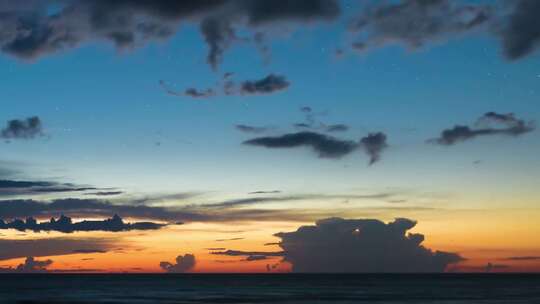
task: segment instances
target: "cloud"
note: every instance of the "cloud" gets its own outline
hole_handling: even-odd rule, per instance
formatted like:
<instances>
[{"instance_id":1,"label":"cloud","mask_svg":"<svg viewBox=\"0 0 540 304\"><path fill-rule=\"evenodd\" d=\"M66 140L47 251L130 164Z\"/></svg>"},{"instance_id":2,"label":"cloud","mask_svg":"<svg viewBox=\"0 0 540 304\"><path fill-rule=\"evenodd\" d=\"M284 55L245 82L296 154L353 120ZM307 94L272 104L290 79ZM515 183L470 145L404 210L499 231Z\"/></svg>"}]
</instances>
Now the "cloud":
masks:
<instances>
[{"instance_id":1,"label":"cloud","mask_svg":"<svg viewBox=\"0 0 540 304\"><path fill-rule=\"evenodd\" d=\"M44 222L38 223L34 218L29 217L24 221L17 219L7 223L0 219L0 229L15 229L21 231L30 230L36 232L47 231L56 231L66 233L70 233L78 231L104 231L115 232L135 230L154 230L162 228L165 225L149 222L125 223L118 215L114 215L111 219L89 221L87 220L73 223L71 218L63 215L58 219L51 218L50 222Z\"/></svg>"},{"instance_id":2,"label":"cloud","mask_svg":"<svg viewBox=\"0 0 540 304\"><path fill-rule=\"evenodd\" d=\"M195 98L205 98L210 97L215 95L215 93L213 89L209 88L205 90L199 90L195 88L187 88L184 93L187 97L188 96Z\"/></svg>"},{"instance_id":3,"label":"cloud","mask_svg":"<svg viewBox=\"0 0 540 304\"><path fill-rule=\"evenodd\" d=\"M271 190L269 191L257 191L249 192L248 194L252 195L255 194L277 194L282 192L279 190Z\"/></svg>"},{"instance_id":4,"label":"cloud","mask_svg":"<svg viewBox=\"0 0 540 304\"><path fill-rule=\"evenodd\" d=\"M504 25L498 33L502 39L503 51L505 56L511 60L516 60L532 53L537 50L540 45L540 21L538 17L540 14L540 2L535 0L517 0L512 2L514 5L513 10L508 19L504 21Z\"/></svg>"},{"instance_id":5,"label":"cloud","mask_svg":"<svg viewBox=\"0 0 540 304\"><path fill-rule=\"evenodd\" d=\"M122 191L97 191L99 192L95 192L85 193L85 195L103 196L112 196L119 195L125 193Z\"/></svg>"},{"instance_id":6,"label":"cloud","mask_svg":"<svg viewBox=\"0 0 540 304\"><path fill-rule=\"evenodd\" d=\"M0 197L5 196L28 195L35 195L47 193L81 192L92 190L100 190L99 188L84 186L77 185L70 183L62 183L46 181L32 181L10 180L0 180Z\"/></svg>"},{"instance_id":7,"label":"cloud","mask_svg":"<svg viewBox=\"0 0 540 304\"><path fill-rule=\"evenodd\" d=\"M22 240L0 239L0 260L6 260L31 256L38 257L77 254L94 252L107 252L122 242L117 239L113 240L105 238L45 238L43 239L28 239Z\"/></svg>"},{"instance_id":8,"label":"cloud","mask_svg":"<svg viewBox=\"0 0 540 304\"><path fill-rule=\"evenodd\" d=\"M511 257L505 258L505 260L520 261L531 261L540 260L540 256L515 256Z\"/></svg>"},{"instance_id":9,"label":"cloud","mask_svg":"<svg viewBox=\"0 0 540 304\"><path fill-rule=\"evenodd\" d=\"M310 147L313 151L317 153L320 158L340 158L360 148L364 150L370 157L370 165L379 160L383 150L387 148L386 135L380 132L376 133L371 133L367 136L362 138L359 143L348 140L342 140L326 135L309 131L291 133L274 137L260 137L245 141L243 144L247 145L260 146L268 148L285 148Z\"/></svg>"},{"instance_id":10,"label":"cloud","mask_svg":"<svg viewBox=\"0 0 540 304\"><path fill-rule=\"evenodd\" d=\"M214 90L215 89L210 88L204 89L206 90L201 90L194 88L189 88L185 89L183 93L175 90L165 81L160 79L159 83L160 87L169 95L176 96L186 96L194 98L206 98L214 96L216 94Z\"/></svg>"},{"instance_id":11,"label":"cloud","mask_svg":"<svg viewBox=\"0 0 540 304\"><path fill-rule=\"evenodd\" d=\"M248 80L241 83L240 92L245 95L256 94L268 94L287 89L291 85L284 76L272 74L271 74L259 80Z\"/></svg>"},{"instance_id":12,"label":"cloud","mask_svg":"<svg viewBox=\"0 0 540 304\"><path fill-rule=\"evenodd\" d=\"M340 158L352 152L358 148L358 144L353 141L347 140L342 140L329 136L313 132L305 131L306 132L291 133L280 136L272 137L260 137L245 141L243 144L247 145L258 146L269 148L285 148L308 147L318 154L319 158Z\"/></svg>"},{"instance_id":13,"label":"cloud","mask_svg":"<svg viewBox=\"0 0 540 304\"><path fill-rule=\"evenodd\" d=\"M215 242L219 242L232 241L242 240L245 238L241 237L236 237L236 238L220 239L216 239Z\"/></svg>"},{"instance_id":14,"label":"cloud","mask_svg":"<svg viewBox=\"0 0 540 304\"><path fill-rule=\"evenodd\" d=\"M382 151L388 147L386 140L386 135L380 131L376 133L371 133L367 136L362 138L360 141L361 146L370 157L369 166L380 160L381 155Z\"/></svg>"},{"instance_id":15,"label":"cloud","mask_svg":"<svg viewBox=\"0 0 540 304\"><path fill-rule=\"evenodd\" d=\"M362 39L353 43L353 48L362 51L394 44L402 45L410 49L420 48L429 43L447 40L453 37L467 33L487 25L491 19L492 9L490 5L477 5L460 3L456 1L442 0L432 0L428 1L418 0L407 0L395 2L379 2L375 5L367 6L351 25L351 30L359 35Z\"/></svg>"},{"instance_id":16,"label":"cloud","mask_svg":"<svg viewBox=\"0 0 540 304\"><path fill-rule=\"evenodd\" d=\"M266 127L260 127L247 125L241 124L237 124L239 125L235 125L235 128L240 131L242 132L249 133L253 133L258 134L266 132L269 129Z\"/></svg>"},{"instance_id":17,"label":"cloud","mask_svg":"<svg viewBox=\"0 0 540 304\"><path fill-rule=\"evenodd\" d=\"M7 126L0 131L0 136L5 139L32 139L39 136L43 135L43 128L42 123L39 117L34 116L24 119L15 119L8 121Z\"/></svg>"},{"instance_id":18,"label":"cloud","mask_svg":"<svg viewBox=\"0 0 540 304\"><path fill-rule=\"evenodd\" d=\"M35 259L34 257L27 257L24 263L18 265L15 269L9 268L0 268L0 273L6 272L27 273L43 273L48 272L47 267L51 265L53 261L49 259L40 261Z\"/></svg>"},{"instance_id":19,"label":"cloud","mask_svg":"<svg viewBox=\"0 0 540 304\"><path fill-rule=\"evenodd\" d=\"M343 124L333 124L325 127L326 132L343 132L348 130L349 128L347 125Z\"/></svg>"},{"instance_id":20,"label":"cloud","mask_svg":"<svg viewBox=\"0 0 540 304\"><path fill-rule=\"evenodd\" d=\"M129 0L112 1L100 0L91 1L74 0L61 2L53 1L29 1L23 5L11 2L3 2L0 8L1 17L0 24L0 49L5 53L24 59L33 59L60 51L74 48L84 43L105 41L112 44L120 50L133 48L170 38L176 33L182 23L200 24L201 30L210 49L208 57L209 63L214 67L220 62L222 54L232 41L230 37L234 36L233 25L242 26L248 30L255 30L259 32L270 25L281 22L303 23L321 20L332 20L340 14L339 6L336 0L301 0L281 2L234 0L143 1ZM56 10L51 14L51 6Z\"/></svg>"},{"instance_id":21,"label":"cloud","mask_svg":"<svg viewBox=\"0 0 540 304\"><path fill-rule=\"evenodd\" d=\"M515 137L532 131L535 129L533 122L526 123L524 120L518 119L512 113L506 114L500 114L493 112L487 112L477 120L477 125L481 125L487 123L503 127L497 127L489 126L478 128L472 128L468 126L457 125L452 128L443 130L439 138L428 140L428 142L435 143L442 145L453 145L457 143L469 140L481 136L504 135Z\"/></svg>"},{"instance_id":22,"label":"cloud","mask_svg":"<svg viewBox=\"0 0 540 304\"><path fill-rule=\"evenodd\" d=\"M186 254L183 256L181 255L177 256L175 265L169 262L164 261L160 262L160 268L161 268L168 273L183 273L189 271L194 268L196 264L196 260L194 255L192 254Z\"/></svg>"},{"instance_id":23,"label":"cloud","mask_svg":"<svg viewBox=\"0 0 540 304\"><path fill-rule=\"evenodd\" d=\"M292 263L292 272L358 272L377 273L381 272L392 273L443 272L448 265L464 260L458 254L439 251L433 251L421 245L425 238L422 234L406 232L415 226L416 222L408 219L400 218L386 224L378 220L372 219L355 219L329 218L315 222L315 226L301 226L297 231L276 233L275 236L281 239L279 246L284 250L284 261Z\"/></svg>"},{"instance_id":24,"label":"cloud","mask_svg":"<svg viewBox=\"0 0 540 304\"><path fill-rule=\"evenodd\" d=\"M247 257L251 256L280 257L285 255L285 253L283 252L276 252L252 251L230 250L227 250L223 251L214 251L210 253L214 255L235 256L247 256Z\"/></svg>"}]
</instances>

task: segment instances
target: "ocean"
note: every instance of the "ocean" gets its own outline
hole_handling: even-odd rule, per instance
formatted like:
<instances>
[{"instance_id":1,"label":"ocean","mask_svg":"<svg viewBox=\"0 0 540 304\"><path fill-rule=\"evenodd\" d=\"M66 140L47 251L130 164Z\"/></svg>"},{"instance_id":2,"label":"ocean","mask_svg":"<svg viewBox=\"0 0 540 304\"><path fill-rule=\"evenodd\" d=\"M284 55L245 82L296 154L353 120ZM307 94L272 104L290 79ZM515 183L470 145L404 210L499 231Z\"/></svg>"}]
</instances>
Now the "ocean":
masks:
<instances>
[{"instance_id":1,"label":"ocean","mask_svg":"<svg viewBox=\"0 0 540 304\"><path fill-rule=\"evenodd\" d=\"M540 303L540 275L536 274L177 274L158 275L154 274L8 274L0 276L0 303L146 303L326 303L504 303Z\"/></svg>"}]
</instances>

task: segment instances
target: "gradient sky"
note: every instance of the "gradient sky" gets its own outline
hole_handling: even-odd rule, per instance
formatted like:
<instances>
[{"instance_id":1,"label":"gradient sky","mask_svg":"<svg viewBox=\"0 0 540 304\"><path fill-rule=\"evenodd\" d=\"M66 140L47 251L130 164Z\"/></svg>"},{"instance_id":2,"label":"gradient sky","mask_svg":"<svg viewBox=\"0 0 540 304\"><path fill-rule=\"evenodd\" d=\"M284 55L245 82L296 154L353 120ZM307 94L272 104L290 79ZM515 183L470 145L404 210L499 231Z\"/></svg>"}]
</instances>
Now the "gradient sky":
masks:
<instances>
[{"instance_id":1,"label":"gradient sky","mask_svg":"<svg viewBox=\"0 0 540 304\"><path fill-rule=\"evenodd\" d=\"M15 17L0 21L0 54L1 127L6 130L10 120L39 116L42 132L30 138L4 136L0 151L0 179L6 181L37 181L100 188L88 191L13 192L13 187L1 186L0 206L31 199L44 206L59 198L77 198L110 204L194 211L216 217L167 219L119 212L126 222L147 221L172 224L158 230L118 232L23 232L13 229L0 230L0 248L13 253L12 257L0 256L0 268L16 267L28 256L54 260L48 270L160 272L160 261L174 261L177 255L194 254L198 263L187 271L206 272L266 271L267 265L279 265L270 271L290 271L291 265L277 256L250 262L243 257L212 255L207 248L270 252L281 250L272 234L287 231L333 216L353 219L370 218L386 222L403 217L419 221L412 231L425 235L424 247L456 253L467 259L446 268L455 271L484 271L490 262L494 271L540 271L540 188L540 136L533 123L540 120L540 75L539 36L529 35L531 48L515 55L508 43L539 29L538 21L528 19L524 11L539 15L537 2L435 1L423 8L419 1L359 2L320 0L314 8L302 1L276 8L278 13L267 12L269 20L260 23L242 20L256 17L241 11L242 1L225 1L240 18L224 8L201 8L202 12L169 20L136 0L108 6L98 1L29 1L27 6L0 0L0 11ZM371 165L362 145L340 158L321 158L308 147L273 149L241 143L247 140L305 131L357 142L371 132L383 132L387 139L379 160ZM74 20L69 11L74 6L82 17L94 6L102 5L114 20L123 14L151 19L174 30L164 37L141 38L121 47L111 42L106 23L100 30L83 27L84 17ZM502 130L508 125L478 120L489 111L521 121L531 128L519 134L497 133L482 135L445 145L430 141L458 124L477 129ZM208 18L232 25L235 35L219 42L223 48L222 61L213 69L206 59L210 48L200 27ZM93 244L97 252L72 254L75 247L53 254L36 245L32 251L17 252L15 243L38 241L44 244L51 240L106 240L106 244ZM263 79L269 75L283 76L289 85L282 89L258 94L222 92L224 82L231 80L236 84ZM50 37L20 45L13 49L13 38L60 27L81 34L73 43L55 45ZM43 222L64 212L75 220L108 218L114 214L56 210L50 213L28 214ZM215 96L194 98L183 93L188 88L216 90ZM345 132L325 132L320 124L347 124ZM239 124L265 128L264 133L246 133L234 127ZM310 129L298 129L292 124L305 123L307 114L316 122ZM208 207L204 205L251 200L239 206ZM0 207L0 218L11 222L11 209ZM365 31L352 30L359 19L367 23ZM341 11L327 15L328 6L335 4ZM257 45L254 34L264 32L264 40ZM467 23L479 15L486 17L477 24ZM99 192L122 192L115 195L92 195ZM28 29L23 26L28 18L34 21ZM29 55L20 48L35 48ZM249 218L261 210L265 215ZM523 21L518 28L513 17ZM363 40L363 49L353 47ZM414 26L423 22L434 27ZM235 73L225 80L224 73Z\"/></svg>"}]
</instances>

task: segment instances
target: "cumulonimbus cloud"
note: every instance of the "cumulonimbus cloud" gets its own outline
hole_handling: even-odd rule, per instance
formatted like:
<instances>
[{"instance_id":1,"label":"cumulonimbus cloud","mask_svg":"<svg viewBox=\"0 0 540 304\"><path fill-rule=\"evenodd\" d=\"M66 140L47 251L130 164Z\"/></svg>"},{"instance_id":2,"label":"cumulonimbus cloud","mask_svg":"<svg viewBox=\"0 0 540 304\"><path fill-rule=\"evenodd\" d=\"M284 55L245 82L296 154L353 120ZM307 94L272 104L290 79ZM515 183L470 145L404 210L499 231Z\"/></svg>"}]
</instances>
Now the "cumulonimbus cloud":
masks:
<instances>
[{"instance_id":1,"label":"cumulonimbus cloud","mask_svg":"<svg viewBox=\"0 0 540 304\"><path fill-rule=\"evenodd\" d=\"M24 119L15 119L8 121L6 127L3 128L0 133L0 137L6 139L32 139L39 136L43 135L43 126L41 121L39 117L35 116Z\"/></svg>"},{"instance_id":2,"label":"cumulonimbus cloud","mask_svg":"<svg viewBox=\"0 0 540 304\"><path fill-rule=\"evenodd\" d=\"M516 118L514 114L510 113L506 114L500 114L493 112L487 112L477 120L478 127L472 127L461 125L457 125L452 128L446 129L442 131L440 137L428 140L428 142L447 146L479 137L484 136L503 135L515 137L533 131L535 127L533 122L525 122L524 120Z\"/></svg>"},{"instance_id":3,"label":"cumulonimbus cloud","mask_svg":"<svg viewBox=\"0 0 540 304\"><path fill-rule=\"evenodd\" d=\"M184 256L180 255L176 257L176 263L172 263L165 261L160 262L160 268L164 270L165 272L170 273L183 273L187 272L191 270L195 267L196 263L195 255L191 254L185 254Z\"/></svg>"},{"instance_id":4,"label":"cumulonimbus cloud","mask_svg":"<svg viewBox=\"0 0 540 304\"><path fill-rule=\"evenodd\" d=\"M411 273L426 272L443 272L448 265L460 262L464 259L458 254L439 251L433 251L421 245L425 238L422 234L406 232L415 226L416 222L408 219L400 218L388 223L372 219L355 219L329 218L316 222L315 226L301 226L297 231L277 233L275 236L281 239L279 245L283 250L284 260L292 264L292 272L356 272L377 273L381 272L392 273L407 272Z\"/></svg>"}]
</instances>

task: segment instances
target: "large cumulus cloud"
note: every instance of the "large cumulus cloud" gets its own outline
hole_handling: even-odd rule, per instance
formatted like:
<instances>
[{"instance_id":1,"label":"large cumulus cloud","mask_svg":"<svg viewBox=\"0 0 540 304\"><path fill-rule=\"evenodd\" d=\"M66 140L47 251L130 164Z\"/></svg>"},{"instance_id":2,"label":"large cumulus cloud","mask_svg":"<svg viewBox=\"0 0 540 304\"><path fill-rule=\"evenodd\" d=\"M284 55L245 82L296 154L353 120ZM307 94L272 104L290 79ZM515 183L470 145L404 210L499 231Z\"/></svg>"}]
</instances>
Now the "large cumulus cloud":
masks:
<instances>
[{"instance_id":1,"label":"large cumulus cloud","mask_svg":"<svg viewBox=\"0 0 540 304\"><path fill-rule=\"evenodd\" d=\"M278 244L283 250L284 260L291 263L293 272L368 272L372 273L381 272L443 272L448 265L464 260L458 254L431 250L421 245L425 238L422 234L406 232L415 226L416 222L408 219L400 218L388 223L372 219L355 219L329 218L316 222L315 226L302 226L296 231L276 234L282 241Z\"/></svg>"},{"instance_id":2,"label":"large cumulus cloud","mask_svg":"<svg viewBox=\"0 0 540 304\"><path fill-rule=\"evenodd\" d=\"M196 264L196 260L194 255L192 254L184 254L186 255L181 255L177 256L176 261L175 263L172 263L165 261L160 262L160 268L161 268L168 273L183 273L189 271L194 268Z\"/></svg>"}]
</instances>

